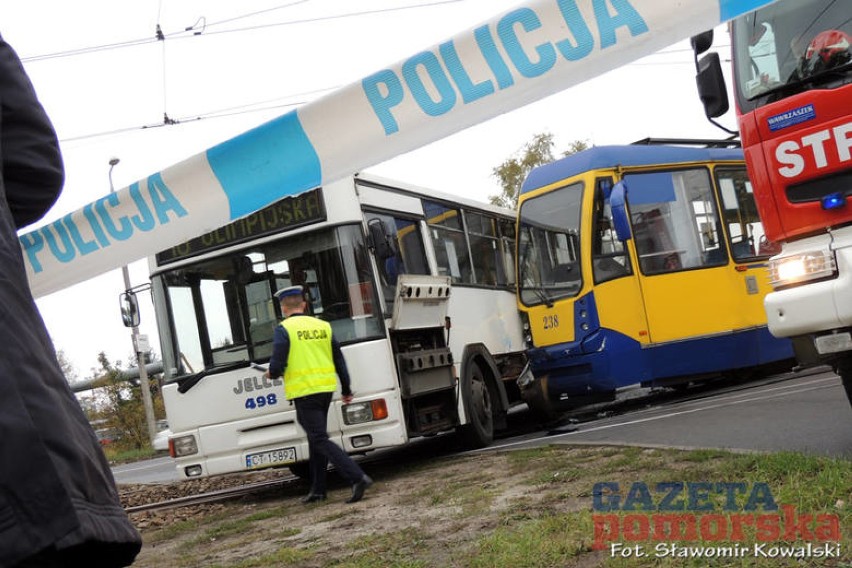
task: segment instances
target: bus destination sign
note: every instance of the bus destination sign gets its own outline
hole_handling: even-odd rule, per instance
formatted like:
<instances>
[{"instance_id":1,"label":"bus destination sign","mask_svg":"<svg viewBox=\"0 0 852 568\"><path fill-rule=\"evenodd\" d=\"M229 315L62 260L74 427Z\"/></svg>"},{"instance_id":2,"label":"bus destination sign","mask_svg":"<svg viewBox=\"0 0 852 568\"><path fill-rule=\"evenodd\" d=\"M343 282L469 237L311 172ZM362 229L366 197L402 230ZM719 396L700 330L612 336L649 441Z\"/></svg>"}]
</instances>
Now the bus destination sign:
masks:
<instances>
[{"instance_id":1,"label":"bus destination sign","mask_svg":"<svg viewBox=\"0 0 852 568\"><path fill-rule=\"evenodd\" d=\"M252 239L326 220L326 214L321 187L317 189L294 196L284 198L247 216L206 234L160 252L156 256L158 265L161 266L187 258Z\"/></svg>"}]
</instances>

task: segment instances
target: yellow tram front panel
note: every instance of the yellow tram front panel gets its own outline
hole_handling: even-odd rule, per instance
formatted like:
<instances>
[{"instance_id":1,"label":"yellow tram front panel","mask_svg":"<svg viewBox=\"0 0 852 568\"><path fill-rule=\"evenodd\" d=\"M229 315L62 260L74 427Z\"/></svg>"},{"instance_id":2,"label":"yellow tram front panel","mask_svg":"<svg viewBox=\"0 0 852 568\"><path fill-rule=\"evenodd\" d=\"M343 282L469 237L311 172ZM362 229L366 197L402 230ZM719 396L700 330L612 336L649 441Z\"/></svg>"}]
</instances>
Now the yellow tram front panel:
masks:
<instances>
[{"instance_id":1,"label":"yellow tram front panel","mask_svg":"<svg viewBox=\"0 0 852 568\"><path fill-rule=\"evenodd\" d=\"M532 335L536 341L545 344L555 344L574 341L574 330L575 326L574 317L573 302L557 301L550 307L543 305L533 307L526 313L529 319Z\"/></svg>"},{"instance_id":2,"label":"yellow tram front panel","mask_svg":"<svg viewBox=\"0 0 852 568\"><path fill-rule=\"evenodd\" d=\"M648 328L648 323L639 287L637 281L631 278L622 278L604 283L595 287L594 291L600 323L602 327L616 330L640 344L647 344L650 340Z\"/></svg>"}]
</instances>

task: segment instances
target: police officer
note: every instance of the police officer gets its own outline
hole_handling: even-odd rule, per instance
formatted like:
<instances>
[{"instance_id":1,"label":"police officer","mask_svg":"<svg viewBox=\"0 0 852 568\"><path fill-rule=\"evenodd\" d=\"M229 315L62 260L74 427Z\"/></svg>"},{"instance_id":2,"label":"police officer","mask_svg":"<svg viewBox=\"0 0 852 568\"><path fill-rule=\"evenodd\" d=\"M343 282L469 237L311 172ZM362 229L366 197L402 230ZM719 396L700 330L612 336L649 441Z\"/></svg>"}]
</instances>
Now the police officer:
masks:
<instances>
[{"instance_id":1,"label":"police officer","mask_svg":"<svg viewBox=\"0 0 852 568\"><path fill-rule=\"evenodd\" d=\"M302 498L303 504L326 500L326 473L329 460L352 487L352 493L347 503L360 501L365 491L373 482L344 450L330 440L327 431L327 415L339 376L343 403L350 403L353 397L348 371L339 344L334 338L329 323L305 314L307 306L302 286L290 286L276 292L285 320L274 330L273 350L266 376L275 379L283 374L286 398L295 404L297 420L307 434L310 456L311 489L307 496Z\"/></svg>"}]
</instances>

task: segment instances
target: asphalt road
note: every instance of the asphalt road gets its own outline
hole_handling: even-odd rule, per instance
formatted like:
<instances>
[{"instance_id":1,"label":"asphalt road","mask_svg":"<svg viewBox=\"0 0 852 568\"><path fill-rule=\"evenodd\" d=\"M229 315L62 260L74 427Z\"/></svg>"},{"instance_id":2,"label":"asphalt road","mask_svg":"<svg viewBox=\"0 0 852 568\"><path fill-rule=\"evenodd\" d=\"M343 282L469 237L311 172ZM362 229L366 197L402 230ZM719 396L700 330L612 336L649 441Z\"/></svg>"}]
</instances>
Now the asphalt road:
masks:
<instances>
[{"instance_id":1,"label":"asphalt road","mask_svg":"<svg viewBox=\"0 0 852 568\"><path fill-rule=\"evenodd\" d=\"M495 444L489 449L548 443L618 444L683 448L715 448L752 451L799 451L811 454L852 459L852 408L846 398L840 379L831 372L811 372L801 376L790 374L757 383L742 385L685 399L655 404L614 416L607 415L553 431L542 437L531 434L516 440L506 439Z\"/></svg>"},{"instance_id":2,"label":"asphalt road","mask_svg":"<svg viewBox=\"0 0 852 568\"><path fill-rule=\"evenodd\" d=\"M718 390L700 390L673 398L651 397L647 392L625 393L622 397L633 402L615 409L601 406L597 412L577 413L578 422L560 429L528 431L501 439L482 451L556 443L577 444L608 444L684 448L717 448L751 451L774 451L787 450L852 459L852 407L847 400L839 377L827 371L812 370L801 375L787 374L747 384L731 385ZM177 481L177 477L172 458L166 457L113 467L117 483L159 483Z\"/></svg>"},{"instance_id":3,"label":"asphalt road","mask_svg":"<svg viewBox=\"0 0 852 568\"><path fill-rule=\"evenodd\" d=\"M175 468L174 461L170 456L162 456L154 459L119 465L112 467L113 474L117 483L165 483L177 481L179 479Z\"/></svg>"}]
</instances>

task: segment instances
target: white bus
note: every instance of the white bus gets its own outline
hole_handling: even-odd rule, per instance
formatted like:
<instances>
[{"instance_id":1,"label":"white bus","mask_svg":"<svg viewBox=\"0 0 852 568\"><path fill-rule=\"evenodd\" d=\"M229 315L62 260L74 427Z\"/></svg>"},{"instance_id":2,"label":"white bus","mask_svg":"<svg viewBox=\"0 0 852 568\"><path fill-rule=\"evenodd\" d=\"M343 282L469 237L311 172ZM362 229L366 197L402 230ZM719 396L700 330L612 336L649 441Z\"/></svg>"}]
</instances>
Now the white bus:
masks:
<instances>
[{"instance_id":1,"label":"white bus","mask_svg":"<svg viewBox=\"0 0 852 568\"><path fill-rule=\"evenodd\" d=\"M172 433L169 444L181 478L192 478L285 465L303 475L309 454L305 434L296 422L294 405L285 399L282 381L264 379L262 367L271 355L273 330L283 319L272 292L299 283L307 289L312 314L330 322L348 365L356 399L344 406L336 393L327 425L332 439L351 454L406 444L411 438L456 430L471 448L489 445L495 431L505 426L507 410L521 399L516 382L525 362L523 336L514 290L513 258L515 243L514 211L365 175L359 175L283 200L238 221L151 257L151 282L165 374L163 397Z\"/></svg>"}]
</instances>

